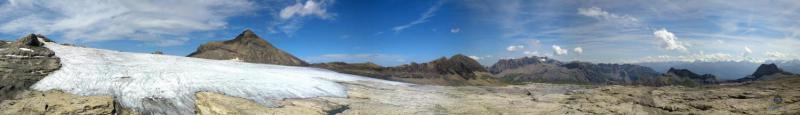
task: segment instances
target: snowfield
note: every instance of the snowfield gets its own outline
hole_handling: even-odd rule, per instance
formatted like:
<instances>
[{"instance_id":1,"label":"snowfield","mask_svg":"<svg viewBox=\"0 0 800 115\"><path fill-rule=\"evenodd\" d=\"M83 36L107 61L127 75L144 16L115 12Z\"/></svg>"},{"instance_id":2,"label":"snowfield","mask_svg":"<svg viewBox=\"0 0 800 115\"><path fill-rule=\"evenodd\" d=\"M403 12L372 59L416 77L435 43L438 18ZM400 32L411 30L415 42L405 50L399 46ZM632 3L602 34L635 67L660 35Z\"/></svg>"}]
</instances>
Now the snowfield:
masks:
<instances>
[{"instance_id":1,"label":"snowfield","mask_svg":"<svg viewBox=\"0 0 800 115\"><path fill-rule=\"evenodd\" d=\"M123 106L133 108L142 113L165 114L194 114L194 93L200 91L209 91L252 100L267 106L278 106L271 100L278 100L286 98L305 98L322 96L347 97L347 87L336 82L351 82L360 81L375 82L392 85L406 85L406 84L346 74L338 73L323 69L263 64L257 64L223 60L213 60L174 56L139 53L130 53L107 50L66 46L53 43L46 43L46 47L54 51L61 61L62 67L32 86L33 89L42 91L55 89L79 95L112 95Z\"/></svg>"}]
</instances>

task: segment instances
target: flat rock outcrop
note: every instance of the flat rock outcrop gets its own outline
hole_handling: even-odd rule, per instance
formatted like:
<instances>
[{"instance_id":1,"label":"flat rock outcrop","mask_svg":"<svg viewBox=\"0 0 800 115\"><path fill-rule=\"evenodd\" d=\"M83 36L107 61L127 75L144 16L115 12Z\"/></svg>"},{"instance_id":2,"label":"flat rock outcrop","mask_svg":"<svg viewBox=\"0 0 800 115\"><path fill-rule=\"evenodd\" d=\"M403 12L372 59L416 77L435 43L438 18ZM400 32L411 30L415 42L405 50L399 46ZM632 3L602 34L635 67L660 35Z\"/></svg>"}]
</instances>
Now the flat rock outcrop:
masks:
<instances>
[{"instance_id":1,"label":"flat rock outcrop","mask_svg":"<svg viewBox=\"0 0 800 115\"><path fill-rule=\"evenodd\" d=\"M703 87L681 87L677 86L657 87L621 86L609 86L586 90L576 91L571 98L566 101L566 107L572 109L582 112L593 114L796 114L800 113L800 91L795 89L800 88L800 78L786 78L777 80L759 81L748 84L734 84L718 85Z\"/></svg>"},{"instance_id":2,"label":"flat rock outcrop","mask_svg":"<svg viewBox=\"0 0 800 115\"><path fill-rule=\"evenodd\" d=\"M188 57L222 60L234 60L253 63L273 64L295 66L306 66L309 64L296 57L277 48L257 35L249 29L239 34L235 39L219 42L211 42L202 45L194 52L188 55Z\"/></svg>"},{"instance_id":3,"label":"flat rock outcrop","mask_svg":"<svg viewBox=\"0 0 800 115\"><path fill-rule=\"evenodd\" d=\"M486 115L521 114L540 114L544 115L555 114L796 114L800 113L800 89L800 77L775 80L758 81L750 84L733 84L698 87L668 86L661 87L612 85L608 86L597 86L535 83L523 85L497 86L466 86L458 87L436 86L389 86L373 84L348 84L348 98L321 97L302 99L291 99L283 100L286 106L275 108L267 108L247 100L233 101L216 101L217 104L199 106L197 107L225 108L218 111L233 110L237 113L246 113L251 112L281 114L327 114L352 115L375 114L453 114ZM212 94L221 98L231 98L220 94ZM295 110L300 107L307 111ZM223 106L219 107L213 106L229 105L234 107Z\"/></svg>"},{"instance_id":4,"label":"flat rock outcrop","mask_svg":"<svg viewBox=\"0 0 800 115\"><path fill-rule=\"evenodd\" d=\"M281 107L270 108L246 99L228 96L221 94L209 92L199 92L195 94L197 98L196 100L197 114L200 115L324 115L338 110L336 109L342 109L347 107L340 105L321 99L288 99L280 101Z\"/></svg>"},{"instance_id":5,"label":"flat rock outcrop","mask_svg":"<svg viewBox=\"0 0 800 115\"><path fill-rule=\"evenodd\" d=\"M52 72L59 69L61 66L59 62L59 58L55 56L54 52L44 47L44 42L52 42L43 36L35 34L30 34L21 38L20 38L15 42L8 42L0 41L0 103L4 100L9 99L18 93L27 90L34 84Z\"/></svg>"},{"instance_id":6,"label":"flat rock outcrop","mask_svg":"<svg viewBox=\"0 0 800 115\"><path fill-rule=\"evenodd\" d=\"M110 96L79 96L59 91L47 91L43 92L37 91L26 91L19 94L18 99L3 101L5 102L0 103L0 114L9 115L17 114L26 115L41 115L46 114L51 115L60 115L64 114L77 115L77 114L108 115L116 113L114 99Z\"/></svg>"}]
</instances>

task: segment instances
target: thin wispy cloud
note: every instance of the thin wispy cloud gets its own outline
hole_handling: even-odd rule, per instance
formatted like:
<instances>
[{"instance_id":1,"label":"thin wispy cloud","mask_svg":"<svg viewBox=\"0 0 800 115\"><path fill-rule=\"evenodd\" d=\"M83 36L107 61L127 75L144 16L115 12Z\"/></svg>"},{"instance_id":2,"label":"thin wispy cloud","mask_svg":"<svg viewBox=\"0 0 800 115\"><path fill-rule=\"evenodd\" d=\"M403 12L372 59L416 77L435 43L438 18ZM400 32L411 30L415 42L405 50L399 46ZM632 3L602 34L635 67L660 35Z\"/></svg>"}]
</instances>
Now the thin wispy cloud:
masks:
<instances>
[{"instance_id":1,"label":"thin wispy cloud","mask_svg":"<svg viewBox=\"0 0 800 115\"><path fill-rule=\"evenodd\" d=\"M525 47L522 45L511 45L507 47L506 46L506 51L512 52L513 51L517 51L522 49Z\"/></svg>"},{"instance_id":2,"label":"thin wispy cloud","mask_svg":"<svg viewBox=\"0 0 800 115\"><path fill-rule=\"evenodd\" d=\"M583 56L582 60L589 60L601 62L623 62L627 60L638 60L648 57L669 56L671 60L722 60L726 58L708 58L712 57L726 57L719 54L731 54L738 59L744 55L754 61L768 59L795 59L790 56L782 56L774 52L800 52L800 32L800 22L792 19L800 18L800 14L793 12L800 12L800 2L786 0L768 1L722 0L688 1L657 0L645 2L637 2L616 0L596 2L589 4L576 4L571 1L549 0L537 1L515 0L500 1L474 0L466 3L476 14L475 19L488 23L494 23L498 29L497 39L505 44L515 44L522 43L521 39L534 39L542 40L544 44L559 44L565 46L581 46L584 50L588 48L593 50L590 56ZM493 53L493 55L515 57L521 54ZM753 52L743 51L743 46L747 46ZM720 52L699 55L703 52ZM766 51L775 51L768 55Z\"/></svg>"},{"instance_id":3,"label":"thin wispy cloud","mask_svg":"<svg viewBox=\"0 0 800 115\"><path fill-rule=\"evenodd\" d=\"M413 21L403 25L396 26L392 28L391 29L395 32L400 32L415 25L424 23L428 22L428 19L434 16L435 16L435 14L444 3L445 1L443 0L441 0L429 8L423 13L421 14L419 18Z\"/></svg>"},{"instance_id":4,"label":"thin wispy cloud","mask_svg":"<svg viewBox=\"0 0 800 115\"><path fill-rule=\"evenodd\" d=\"M588 8L578 8L578 14L585 16L592 17L602 21L610 21L615 22L626 25L635 25L639 23L639 19L636 18L628 15L624 15L616 14L605 11L602 9L598 7L590 7Z\"/></svg>"},{"instance_id":5,"label":"thin wispy cloud","mask_svg":"<svg viewBox=\"0 0 800 115\"><path fill-rule=\"evenodd\" d=\"M20 0L12 0L0 7L0 14L4 14L0 19L0 32L7 34L19 35L31 32L50 35L55 33L68 41L85 41L89 42L113 40L129 40L140 41L164 46L179 45L190 39L183 36L189 33L215 30L223 28L228 25L226 18L254 10L252 2L241 0L207 0L203 1L185 0L161 1L131 1L127 0L115 1L94 0L66 1Z\"/></svg>"}]
</instances>

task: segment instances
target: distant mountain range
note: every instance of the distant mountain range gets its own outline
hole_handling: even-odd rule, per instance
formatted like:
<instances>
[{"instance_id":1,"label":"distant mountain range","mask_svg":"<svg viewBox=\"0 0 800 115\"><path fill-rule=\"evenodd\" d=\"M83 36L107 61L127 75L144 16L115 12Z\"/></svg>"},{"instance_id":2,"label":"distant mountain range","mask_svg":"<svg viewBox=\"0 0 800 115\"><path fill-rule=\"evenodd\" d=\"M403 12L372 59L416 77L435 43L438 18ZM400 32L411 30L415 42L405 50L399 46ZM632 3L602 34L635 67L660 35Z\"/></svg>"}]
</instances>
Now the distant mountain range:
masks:
<instances>
[{"instance_id":1,"label":"distant mountain range","mask_svg":"<svg viewBox=\"0 0 800 115\"><path fill-rule=\"evenodd\" d=\"M235 60L254 63L275 64L293 66L307 66L327 69L339 72L382 79L420 84L443 85L496 85L510 83L524 83L533 82L556 83L589 84L600 85L617 84L658 86L671 85L683 85L692 86L708 84L716 84L723 80L739 79L752 74L759 64L748 62L671 62L628 64L608 64L602 63L598 64L578 61L568 62L563 62L545 57L532 56L513 59L502 59L490 67L484 67L475 60L464 55L458 54L448 58L444 57L425 63L413 63L391 67L385 67L372 63L354 63L334 62L309 64L273 46L268 42L262 39L250 30L246 30L233 39L221 42L210 42L199 47L197 51L188 56L192 57L223 60ZM776 62L783 65L787 72L800 71L800 60ZM717 76L723 76L720 81Z\"/></svg>"},{"instance_id":2,"label":"distant mountain range","mask_svg":"<svg viewBox=\"0 0 800 115\"><path fill-rule=\"evenodd\" d=\"M732 80L741 78L749 75L753 73L762 63L758 63L747 61L730 61L708 62L688 62L676 61L674 62L656 62L636 63L639 65L649 67L659 72L665 72L669 70L669 68L682 68L690 70L699 73L708 74L712 74L719 77L719 79L724 80ZM800 73L800 60L789 60L785 61L767 61L763 64L769 63L773 63L784 69L788 72L796 73Z\"/></svg>"},{"instance_id":3,"label":"distant mountain range","mask_svg":"<svg viewBox=\"0 0 800 115\"><path fill-rule=\"evenodd\" d=\"M335 62L312 64L312 67L324 68L340 72L377 78L389 80L406 82L420 84L443 85L498 85L503 83L499 82L482 66L475 60L464 55L458 54L449 58L444 57L425 63L414 63L391 67L384 67L371 63L356 63L350 64L342 62Z\"/></svg>"},{"instance_id":4,"label":"distant mountain range","mask_svg":"<svg viewBox=\"0 0 800 115\"><path fill-rule=\"evenodd\" d=\"M691 85L712 84L716 83L716 78L712 75L701 77L687 70L675 70L671 71L667 74L662 74L647 67L631 64L596 64L592 63L575 61L567 63L562 62L544 57L539 57L533 56L514 59L503 59L489 68L495 75L495 76L505 81L513 83L538 82L553 83L597 84L598 85L616 84L649 85L659 86L668 85Z\"/></svg>"}]
</instances>

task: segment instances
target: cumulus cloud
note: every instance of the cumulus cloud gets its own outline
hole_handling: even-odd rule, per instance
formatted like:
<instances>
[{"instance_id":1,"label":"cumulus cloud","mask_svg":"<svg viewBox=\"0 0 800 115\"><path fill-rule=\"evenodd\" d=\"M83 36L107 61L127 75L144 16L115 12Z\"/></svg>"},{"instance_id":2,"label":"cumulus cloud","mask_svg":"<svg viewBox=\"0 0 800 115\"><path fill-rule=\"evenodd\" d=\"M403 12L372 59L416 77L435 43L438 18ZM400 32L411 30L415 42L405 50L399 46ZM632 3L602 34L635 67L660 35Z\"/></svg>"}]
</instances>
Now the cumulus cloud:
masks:
<instances>
[{"instance_id":1,"label":"cumulus cloud","mask_svg":"<svg viewBox=\"0 0 800 115\"><path fill-rule=\"evenodd\" d=\"M91 0L67 1L27 0L21 1L13 0L8 3L0 5L0 14L4 14L0 19L0 32L8 34L21 34L34 32L44 34L57 34L69 41L81 40L85 41L126 40L142 41L162 45L177 45L189 40L187 38L178 37L193 32L215 30L227 26L225 19L254 9L251 2L243 0L209 0L199 1L191 0L155 1L128 1L124 0L118 1Z\"/></svg>"},{"instance_id":2,"label":"cumulus cloud","mask_svg":"<svg viewBox=\"0 0 800 115\"><path fill-rule=\"evenodd\" d=\"M591 7L589 8L578 8L578 14L589 17L591 17L595 18L599 20L608 21L618 22L626 24L637 24L639 21L639 19L633 17L628 15L620 15L612 13L610 13L598 7Z\"/></svg>"},{"instance_id":3,"label":"cumulus cloud","mask_svg":"<svg viewBox=\"0 0 800 115\"><path fill-rule=\"evenodd\" d=\"M688 50L685 45L685 44L679 41L678 40L678 39L674 34L663 28L658 30L653 33L657 39L658 39L661 44L662 48L666 50L673 50L684 51L684 52Z\"/></svg>"},{"instance_id":4,"label":"cumulus cloud","mask_svg":"<svg viewBox=\"0 0 800 115\"><path fill-rule=\"evenodd\" d=\"M392 30L396 32L399 32L411 27L415 25L424 23L428 21L428 18L435 16L435 12L443 5L444 1L445 0L441 0L429 8L428 9L426 12L422 13L420 17L417 19L407 24L402 25L393 27Z\"/></svg>"},{"instance_id":5,"label":"cumulus cloud","mask_svg":"<svg viewBox=\"0 0 800 115\"><path fill-rule=\"evenodd\" d=\"M324 20L328 20L333 18L333 14L327 11L329 5L333 4L333 0L321 0L317 1L313 0L308 0L304 2L298 1L294 4L285 7L278 12L277 19L269 23L268 30L272 33L283 33L291 36L295 32L302 28L304 21L310 18L318 18Z\"/></svg>"},{"instance_id":6,"label":"cumulus cloud","mask_svg":"<svg viewBox=\"0 0 800 115\"><path fill-rule=\"evenodd\" d=\"M483 59L481 57L472 55L467 57L471 58L475 60L478 60Z\"/></svg>"},{"instance_id":7,"label":"cumulus cloud","mask_svg":"<svg viewBox=\"0 0 800 115\"><path fill-rule=\"evenodd\" d=\"M451 28L450 31L452 33L458 33L462 30L459 28Z\"/></svg>"},{"instance_id":8,"label":"cumulus cloud","mask_svg":"<svg viewBox=\"0 0 800 115\"><path fill-rule=\"evenodd\" d=\"M525 54L527 56L532 56L539 55L539 52L537 51L524 51L523 54Z\"/></svg>"},{"instance_id":9,"label":"cumulus cloud","mask_svg":"<svg viewBox=\"0 0 800 115\"><path fill-rule=\"evenodd\" d=\"M582 54L583 52L583 51L582 47L577 47L572 50L577 54Z\"/></svg>"},{"instance_id":10,"label":"cumulus cloud","mask_svg":"<svg viewBox=\"0 0 800 115\"><path fill-rule=\"evenodd\" d=\"M552 45L553 51L554 49L554 54L557 55L566 55L568 53L568 49L562 49L560 46L556 45Z\"/></svg>"},{"instance_id":11,"label":"cumulus cloud","mask_svg":"<svg viewBox=\"0 0 800 115\"><path fill-rule=\"evenodd\" d=\"M513 45L509 46L505 49L508 51L515 51L523 49L525 47L522 45Z\"/></svg>"},{"instance_id":12,"label":"cumulus cloud","mask_svg":"<svg viewBox=\"0 0 800 115\"><path fill-rule=\"evenodd\" d=\"M304 16L311 15L315 15L321 18L329 18L329 16L326 10L323 5L324 1L323 3L319 3L312 0L309 0L305 2L305 4L299 2L293 5L288 6L281 10L279 15L281 19L290 19L296 15L301 17Z\"/></svg>"}]
</instances>

